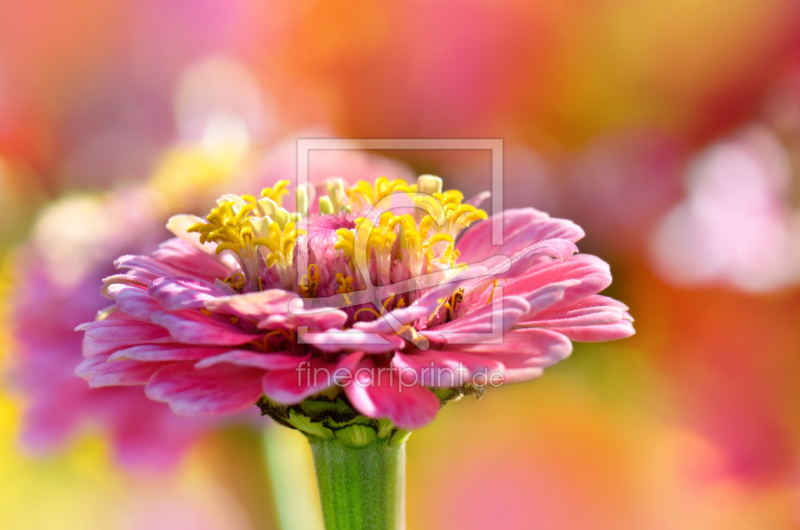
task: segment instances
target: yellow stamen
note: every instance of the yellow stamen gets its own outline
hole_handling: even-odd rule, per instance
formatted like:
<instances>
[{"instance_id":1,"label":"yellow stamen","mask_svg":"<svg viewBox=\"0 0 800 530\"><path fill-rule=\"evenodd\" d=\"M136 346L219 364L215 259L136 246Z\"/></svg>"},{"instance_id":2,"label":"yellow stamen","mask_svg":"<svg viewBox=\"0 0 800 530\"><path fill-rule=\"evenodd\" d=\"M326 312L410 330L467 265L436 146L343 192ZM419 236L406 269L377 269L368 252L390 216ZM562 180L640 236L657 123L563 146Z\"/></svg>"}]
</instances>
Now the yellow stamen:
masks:
<instances>
[{"instance_id":1,"label":"yellow stamen","mask_svg":"<svg viewBox=\"0 0 800 530\"><path fill-rule=\"evenodd\" d=\"M495 280L492 283L492 289L490 293L489 297L486 303L486 305L490 304L492 302L497 286L498 282L499 281Z\"/></svg>"},{"instance_id":2,"label":"yellow stamen","mask_svg":"<svg viewBox=\"0 0 800 530\"><path fill-rule=\"evenodd\" d=\"M433 248L436 244L443 241L448 243L439 261L445 261L450 262L455 260L451 260L454 248L454 239L450 234L442 233L438 233L429 238L423 245L423 248L429 264L436 259Z\"/></svg>"},{"instance_id":3,"label":"yellow stamen","mask_svg":"<svg viewBox=\"0 0 800 530\"><path fill-rule=\"evenodd\" d=\"M240 291L243 287L245 282L245 276L241 271L237 271L234 275L230 277L225 279L224 282L229 285L233 288Z\"/></svg>"},{"instance_id":4,"label":"yellow stamen","mask_svg":"<svg viewBox=\"0 0 800 530\"><path fill-rule=\"evenodd\" d=\"M360 309L356 311L353 318L356 320L358 319L358 315L363 311L371 312L374 315L378 318L381 318L382 315L377 311L376 310L371 308L366 307Z\"/></svg>"},{"instance_id":5,"label":"yellow stamen","mask_svg":"<svg viewBox=\"0 0 800 530\"><path fill-rule=\"evenodd\" d=\"M338 229L334 249L343 251L352 272L356 270L356 255L360 260L365 256L369 270L375 272L378 285L387 285L404 277L414 277L455 268L460 253L455 249L455 241L460 231L481 219L486 219L486 212L463 202L464 195L457 190L441 191L441 178L423 174L413 185L401 179L391 180L381 176L372 183L360 180L350 187L343 179L333 178L327 180L327 195L320 197L320 215L338 215L344 212L357 211L364 212L362 217L355 220L355 229ZM321 270L315 265L309 266L307 274L298 279L298 274L291 268L298 239L306 232L296 225L309 214L290 213L282 207L283 199L288 193L289 180L282 180L272 187L263 189L260 195L224 195L207 216L205 221L189 227L188 231L198 233L200 241L216 243L217 254L226 251L234 252L243 271L224 281L239 292L264 289L265 269L277 267L276 274L283 289L295 289L304 297L316 297L321 281ZM395 193L410 193L417 208L414 213L395 214L387 210L379 216L367 216L368 209ZM337 277L337 293L344 296L347 301L355 278L359 283L363 280L357 275ZM297 203L304 212L313 198L308 189L297 189ZM401 297L391 297L383 303L383 309L405 307L406 301ZM447 310L452 317L457 308L455 300L451 299ZM402 267L395 267L402 260Z\"/></svg>"},{"instance_id":6,"label":"yellow stamen","mask_svg":"<svg viewBox=\"0 0 800 530\"><path fill-rule=\"evenodd\" d=\"M319 268L315 263L308 266L308 274L303 276L299 281L300 293L303 298L316 297L316 291L320 283L321 279Z\"/></svg>"},{"instance_id":7,"label":"yellow stamen","mask_svg":"<svg viewBox=\"0 0 800 530\"><path fill-rule=\"evenodd\" d=\"M410 193L416 190L417 185L410 185L402 179L398 179L391 181L386 177L382 176L375 180L374 184L362 180L355 183L347 192L349 196L351 209L356 209L363 210L369 207L377 205L383 199L390 194L401 192Z\"/></svg>"},{"instance_id":8,"label":"yellow stamen","mask_svg":"<svg viewBox=\"0 0 800 530\"><path fill-rule=\"evenodd\" d=\"M337 293L343 295L346 304L350 305L350 298L346 295L354 290L352 286L353 278L348 276L346 278L342 273L337 273L335 277L338 284Z\"/></svg>"},{"instance_id":9,"label":"yellow stamen","mask_svg":"<svg viewBox=\"0 0 800 530\"><path fill-rule=\"evenodd\" d=\"M271 223L268 228L268 234L255 239L252 244L267 247L270 252L266 258L268 267L272 267L275 263L279 263L284 266L291 266L293 259L293 253L298 237L306 233L305 230L299 230L295 228L295 223L290 221L281 229L280 225L276 222Z\"/></svg>"},{"instance_id":10,"label":"yellow stamen","mask_svg":"<svg viewBox=\"0 0 800 530\"><path fill-rule=\"evenodd\" d=\"M454 318L457 304L460 303L463 299L464 288L459 288L451 295L450 302L445 304L445 307L448 308L448 314L451 320Z\"/></svg>"},{"instance_id":11,"label":"yellow stamen","mask_svg":"<svg viewBox=\"0 0 800 530\"><path fill-rule=\"evenodd\" d=\"M348 276L347 277L340 273L336 273L336 280L340 285L337 292L341 294L346 293L353 292L353 286L352 288L353 278Z\"/></svg>"},{"instance_id":12,"label":"yellow stamen","mask_svg":"<svg viewBox=\"0 0 800 530\"><path fill-rule=\"evenodd\" d=\"M337 239L334 248L342 251L350 258L349 267L355 271L355 255L366 256L367 260L376 260L379 276L388 277L393 260L408 258L408 269L415 275L431 272L437 263L450 268L454 267L460 254L455 248L455 237L476 220L486 218L486 213L471 205L460 204L464 196L454 189L443 193L435 192L431 195L415 195L414 200L419 207L426 202L432 201L437 204L425 210L439 210L444 214L438 221L428 213L417 220L412 214L397 215L385 211L375 222L367 218L355 219L356 229L340 229L336 231ZM352 204L370 204L391 192L408 191L412 187L396 182L391 183L386 179L378 179L373 187L361 180L349 190ZM398 237L400 245L395 247ZM396 248L396 255L391 254ZM441 242L448 243L442 247Z\"/></svg>"},{"instance_id":13,"label":"yellow stamen","mask_svg":"<svg viewBox=\"0 0 800 530\"><path fill-rule=\"evenodd\" d=\"M492 288L488 299L485 305L487 305L491 303L497 287L498 283L499 280L496 279L491 282ZM480 293L481 294L488 288L490 284L487 283L481 290ZM503 278L504 282L507 282L507 279Z\"/></svg>"},{"instance_id":14,"label":"yellow stamen","mask_svg":"<svg viewBox=\"0 0 800 530\"><path fill-rule=\"evenodd\" d=\"M388 306L394 298L395 296L395 294L391 294L382 304L384 308L388 310Z\"/></svg>"},{"instance_id":15,"label":"yellow stamen","mask_svg":"<svg viewBox=\"0 0 800 530\"><path fill-rule=\"evenodd\" d=\"M272 331L264 335L265 346L268 339L273 336L279 335L283 335L285 339L291 342L294 340L291 333L281 329L281 330Z\"/></svg>"},{"instance_id":16,"label":"yellow stamen","mask_svg":"<svg viewBox=\"0 0 800 530\"><path fill-rule=\"evenodd\" d=\"M276 185L271 188L264 188L261 193L261 197L270 199L276 203L278 207L282 207L283 196L287 195L290 192L285 188L291 183L287 180L280 180Z\"/></svg>"},{"instance_id":17,"label":"yellow stamen","mask_svg":"<svg viewBox=\"0 0 800 530\"><path fill-rule=\"evenodd\" d=\"M408 331L411 333L412 337L414 340L418 339L420 335L419 334L416 329L409 325L405 325L400 328L397 332L398 335L402 335L404 331Z\"/></svg>"},{"instance_id":18,"label":"yellow stamen","mask_svg":"<svg viewBox=\"0 0 800 530\"><path fill-rule=\"evenodd\" d=\"M296 229L295 222L289 221L289 214L279 209L284 195L288 193L286 189L289 181L280 181L275 187L262 190L262 197L270 199L264 203L271 206L271 214L276 215L280 223L269 217L254 217L262 202L251 196L241 198L234 196L224 196L206 218L207 223L198 223L189 227L187 231L199 233L202 244L211 241L217 243L216 254L228 250L236 253L242 258L252 259L255 246L266 246L270 252L266 258L269 268L276 263L286 266L291 265L293 252L297 238L306 231ZM255 228L261 237L253 237Z\"/></svg>"}]
</instances>

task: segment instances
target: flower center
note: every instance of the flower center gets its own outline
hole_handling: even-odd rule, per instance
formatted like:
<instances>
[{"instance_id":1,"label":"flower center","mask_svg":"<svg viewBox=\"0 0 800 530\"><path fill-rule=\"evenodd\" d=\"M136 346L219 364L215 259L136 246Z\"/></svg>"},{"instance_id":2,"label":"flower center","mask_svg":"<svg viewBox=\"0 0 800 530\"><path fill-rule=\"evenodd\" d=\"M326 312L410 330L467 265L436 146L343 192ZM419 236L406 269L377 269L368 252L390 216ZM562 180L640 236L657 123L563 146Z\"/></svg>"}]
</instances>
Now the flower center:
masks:
<instances>
[{"instance_id":1,"label":"flower center","mask_svg":"<svg viewBox=\"0 0 800 530\"><path fill-rule=\"evenodd\" d=\"M201 242L215 242L217 254L229 250L237 260L241 269L224 281L241 293L277 288L293 291L305 298L325 297L388 285L432 273L447 272L455 267L459 257L455 242L459 233L476 221L488 218L486 212L463 202L463 194L456 190L442 192L442 180L425 174L414 184L380 177L372 184L362 180L349 187L342 179L332 178L324 183L327 193L318 198L316 208L312 208L314 188L299 186L295 193L296 211L291 213L282 206L289 182L281 181L271 188L265 188L259 197L250 196L224 195L203 222L191 226L188 231L200 233ZM413 302L414 292L390 297L382 303L387 310ZM353 319L373 319L377 311L362 307L354 310Z\"/></svg>"}]
</instances>

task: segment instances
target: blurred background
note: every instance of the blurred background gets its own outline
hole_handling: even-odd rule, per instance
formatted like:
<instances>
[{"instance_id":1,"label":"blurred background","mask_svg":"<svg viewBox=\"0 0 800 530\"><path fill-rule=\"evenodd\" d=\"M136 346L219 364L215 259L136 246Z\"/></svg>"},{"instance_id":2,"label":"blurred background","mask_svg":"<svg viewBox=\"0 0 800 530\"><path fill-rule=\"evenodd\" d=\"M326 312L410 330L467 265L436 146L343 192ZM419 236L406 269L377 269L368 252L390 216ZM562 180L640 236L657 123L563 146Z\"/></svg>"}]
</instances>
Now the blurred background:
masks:
<instances>
[{"instance_id":1,"label":"blurred background","mask_svg":"<svg viewBox=\"0 0 800 530\"><path fill-rule=\"evenodd\" d=\"M616 279L608 293L630 305L638 335L619 343L577 344L573 356L533 383L505 387L445 408L432 425L414 434L408 444L408 516L410 529L449 529L779 530L800 528L800 4L793 0L414 0L402 3L239 0L0 0L0 364L0 521L9 529L277 529L278 522L264 470L257 414L218 422L175 419L135 389L116 389L100 399L72 374L81 341L71 330L104 306L97 289L118 255L150 249L164 237L163 222L172 212L206 212L219 192L253 190L293 175L295 138L503 138L506 207L531 206L580 223L588 234L580 249L608 260ZM468 195L490 187L490 153L479 151L386 151L343 162L312 154L312 171L363 176L405 172L438 174Z\"/></svg>"}]
</instances>

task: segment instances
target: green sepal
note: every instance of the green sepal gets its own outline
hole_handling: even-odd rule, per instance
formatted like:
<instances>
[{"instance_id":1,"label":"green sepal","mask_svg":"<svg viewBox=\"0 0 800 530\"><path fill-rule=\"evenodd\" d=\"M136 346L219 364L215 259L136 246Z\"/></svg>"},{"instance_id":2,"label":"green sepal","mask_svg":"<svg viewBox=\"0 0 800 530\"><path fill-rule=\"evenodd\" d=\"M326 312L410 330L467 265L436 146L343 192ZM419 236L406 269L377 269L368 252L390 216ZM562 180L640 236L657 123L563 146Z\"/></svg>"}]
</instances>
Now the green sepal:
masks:
<instances>
[{"instance_id":1,"label":"green sepal","mask_svg":"<svg viewBox=\"0 0 800 530\"><path fill-rule=\"evenodd\" d=\"M336 439L343 445L350 448L356 449L364 447L372 443L376 440L376 431L370 426L358 424L354 424L347 427L336 430L335 433Z\"/></svg>"},{"instance_id":2,"label":"green sepal","mask_svg":"<svg viewBox=\"0 0 800 530\"><path fill-rule=\"evenodd\" d=\"M334 437L334 433L323 425L322 422L312 422L310 418L291 410L289 413L289 423L298 430L307 435L314 436L323 439L329 439Z\"/></svg>"}]
</instances>

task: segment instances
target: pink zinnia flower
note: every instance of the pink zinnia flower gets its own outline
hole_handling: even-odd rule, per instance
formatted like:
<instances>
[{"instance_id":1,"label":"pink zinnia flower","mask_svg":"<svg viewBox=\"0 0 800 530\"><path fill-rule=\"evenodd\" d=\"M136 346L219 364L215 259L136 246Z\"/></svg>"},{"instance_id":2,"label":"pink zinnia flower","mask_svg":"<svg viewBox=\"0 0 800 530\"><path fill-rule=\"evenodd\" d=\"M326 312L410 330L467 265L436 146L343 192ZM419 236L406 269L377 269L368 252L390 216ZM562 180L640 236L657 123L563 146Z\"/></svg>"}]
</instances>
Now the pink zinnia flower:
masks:
<instances>
[{"instance_id":1,"label":"pink zinnia flower","mask_svg":"<svg viewBox=\"0 0 800 530\"><path fill-rule=\"evenodd\" d=\"M571 353L571 341L604 341L633 335L632 320L623 304L598 294L612 282L608 266L596 257L577 254L575 242L585 235L579 226L532 209L505 211L491 220L477 207L482 197L465 203L459 191L444 192L439 178L422 175L415 184L383 178L351 184L331 178L324 185L326 194L314 202L315 188L300 186L296 191L297 213L281 208L288 180L262 191L261 197L225 195L205 220L191 216L173 216L167 227L178 237L165 242L150 256L122 256L115 264L126 272L107 278L102 292L115 302L99 319L84 325L83 363L75 371L96 386L144 384L147 397L165 402L180 415L214 415L235 413L258 403L265 414L316 436L329 437L343 425L358 427L352 437L379 437L421 427L431 421L444 401L476 389L476 381L513 382L532 379ZM492 224L503 223L504 244L491 246Z\"/></svg>"}]
</instances>

